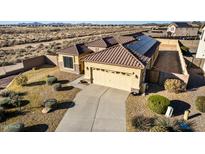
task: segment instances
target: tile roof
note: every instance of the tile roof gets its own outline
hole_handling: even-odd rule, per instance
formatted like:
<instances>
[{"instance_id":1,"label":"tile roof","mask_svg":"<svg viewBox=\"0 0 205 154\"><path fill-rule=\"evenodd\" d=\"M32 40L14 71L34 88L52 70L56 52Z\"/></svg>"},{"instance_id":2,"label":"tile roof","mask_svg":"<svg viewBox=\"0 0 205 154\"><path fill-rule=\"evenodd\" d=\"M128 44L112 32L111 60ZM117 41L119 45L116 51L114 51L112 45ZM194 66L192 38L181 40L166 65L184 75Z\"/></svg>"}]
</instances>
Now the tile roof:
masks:
<instances>
[{"instance_id":1,"label":"tile roof","mask_svg":"<svg viewBox=\"0 0 205 154\"><path fill-rule=\"evenodd\" d=\"M154 54L160 43L158 41L154 41L156 42L150 46L148 50L145 51L147 52L142 53L138 51L139 50L134 51L127 47L131 42L127 44L118 44L103 50L99 52L88 55L83 57L82 59L83 61L99 63L114 65L118 65L120 66L137 68L142 69L145 67L150 60L153 54ZM144 44L140 43L138 44L143 47L144 47ZM147 43L148 47L150 44L149 40ZM146 37L148 36L143 35Z\"/></svg>"},{"instance_id":2,"label":"tile roof","mask_svg":"<svg viewBox=\"0 0 205 154\"><path fill-rule=\"evenodd\" d=\"M86 45L82 43L83 44L78 44L71 46L70 47L59 50L57 53L67 54L72 55L79 55L86 52L91 52L91 50L87 48L87 46Z\"/></svg>"},{"instance_id":3,"label":"tile roof","mask_svg":"<svg viewBox=\"0 0 205 154\"><path fill-rule=\"evenodd\" d=\"M133 36L116 36L114 37L117 42L117 43L121 44L125 44L133 41L136 40Z\"/></svg>"},{"instance_id":4,"label":"tile roof","mask_svg":"<svg viewBox=\"0 0 205 154\"><path fill-rule=\"evenodd\" d=\"M108 46L106 42L101 38L100 39L90 42L86 44L88 47L98 47L107 48Z\"/></svg>"},{"instance_id":5,"label":"tile roof","mask_svg":"<svg viewBox=\"0 0 205 154\"><path fill-rule=\"evenodd\" d=\"M117 65L118 66L130 67L143 69L144 68L144 64L135 56L128 50L122 45L120 44L113 46L102 51L85 56L83 60L89 62L93 62L105 64Z\"/></svg>"}]
</instances>

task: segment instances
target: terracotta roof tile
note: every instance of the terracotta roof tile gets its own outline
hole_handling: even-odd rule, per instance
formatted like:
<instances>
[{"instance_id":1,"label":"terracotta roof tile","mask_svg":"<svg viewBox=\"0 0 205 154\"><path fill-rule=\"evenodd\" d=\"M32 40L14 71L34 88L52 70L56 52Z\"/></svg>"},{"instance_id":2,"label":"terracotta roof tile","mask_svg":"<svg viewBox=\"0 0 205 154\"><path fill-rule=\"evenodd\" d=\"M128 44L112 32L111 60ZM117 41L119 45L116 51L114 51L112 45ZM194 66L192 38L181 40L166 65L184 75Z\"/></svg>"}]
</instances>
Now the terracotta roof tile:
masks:
<instances>
[{"instance_id":1,"label":"terracotta roof tile","mask_svg":"<svg viewBox=\"0 0 205 154\"><path fill-rule=\"evenodd\" d=\"M98 47L107 48L108 46L105 41L101 38L100 39L90 42L86 44L88 47Z\"/></svg>"},{"instance_id":2,"label":"terracotta roof tile","mask_svg":"<svg viewBox=\"0 0 205 154\"><path fill-rule=\"evenodd\" d=\"M99 52L91 54L87 56L85 56L83 60L89 62L93 62L107 64L122 66L126 67L130 67L143 69L144 68L144 64L135 56L128 50L122 45L119 44L114 46Z\"/></svg>"},{"instance_id":3,"label":"terracotta roof tile","mask_svg":"<svg viewBox=\"0 0 205 154\"><path fill-rule=\"evenodd\" d=\"M116 41L120 44L125 44L133 41L136 40L133 36L116 36L114 37Z\"/></svg>"},{"instance_id":4,"label":"terracotta roof tile","mask_svg":"<svg viewBox=\"0 0 205 154\"><path fill-rule=\"evenodd\" d=\"M84 44L78 44L71 46L67 48L62 49L57 52L58 53L72 55L79 55L86 52L91 52L91 50L87 48L88 47Z\"/></svg>"}]
</instances>

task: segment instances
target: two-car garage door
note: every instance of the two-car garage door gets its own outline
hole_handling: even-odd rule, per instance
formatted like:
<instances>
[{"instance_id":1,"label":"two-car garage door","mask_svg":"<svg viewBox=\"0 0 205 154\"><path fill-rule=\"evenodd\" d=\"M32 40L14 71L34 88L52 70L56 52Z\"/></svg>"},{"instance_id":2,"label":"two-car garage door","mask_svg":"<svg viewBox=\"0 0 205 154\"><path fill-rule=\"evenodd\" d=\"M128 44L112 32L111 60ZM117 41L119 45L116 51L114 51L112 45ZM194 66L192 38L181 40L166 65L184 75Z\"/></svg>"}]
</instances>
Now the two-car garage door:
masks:
<instances>
[{"instance_id":1,"label":"two-car garage door","mask_svg":"<svg viewBox=\"0 0 205 154\"><path fill-rule=\"evenodd\" d=\"M129 91L131 91L132 81L132 74L129 74L121 72L111 71L100 69L93 69L92 72L93 83L114 88Z\"/></svg>"}]
</instances>

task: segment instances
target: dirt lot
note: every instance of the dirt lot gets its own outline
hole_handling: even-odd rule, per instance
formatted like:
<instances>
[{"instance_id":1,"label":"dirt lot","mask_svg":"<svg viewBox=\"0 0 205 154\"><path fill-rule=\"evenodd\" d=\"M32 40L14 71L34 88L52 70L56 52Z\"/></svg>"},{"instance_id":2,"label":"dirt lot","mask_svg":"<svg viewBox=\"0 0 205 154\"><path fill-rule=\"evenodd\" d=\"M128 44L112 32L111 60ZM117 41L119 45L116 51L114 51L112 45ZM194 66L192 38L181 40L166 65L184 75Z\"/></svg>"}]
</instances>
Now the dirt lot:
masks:
<instances>
[{"instance_id":1,"label":"dirt lot","mask_svg":"<svg viewBox=\"0 0 205 154\"><path fill-rule=\"evenodd\" d=\"M159 55L154 65L155 68L161 70L159 71L170 72L177 73L181 74L182 72L181 65L180 63L178 51L159 51Z\"/></svg>"},{"instance_id":2,"label":"dirt lot","mask_svg":"<svg viewBox=\"0 0 205 154\"><path fill-rule=\"evenodd\" d=\"M127 100L126 107L127 113L126 111L127 125L127 131L135 131L131 124L131 121L133 117L139 115L143 115L147 117L159 116L154 113L148 109L147 104L147 100L150 95L154 94L158 94L166 97L170 99L172 104L175 106L174 112L174 116L170 119L172 120L177 119L182 119L183 117L184 111L188 109L191 111L190 114L190 119L187 121L194 122L194 127L195 131L205 132L205 113L201 113L197 111L195 107L194 102L197 96L204 96L205 94L205 79L201 76L195 75L191 75L189 87L187 92L177 94L171 93L169 93L163 89L163 87L158 86L160 85L153 84L149 86L148 95L144 96L136 96L130 95Z\"/></svg>"},{"instance_id":3,"label":"dirt lot","mask_svg":"<svg viewBox=\"0 0 205 154\"><path fill-rule=\"evenodd\" d=\"M55 91L52 86L45 85L45 79L47 75L55 75L58 79L60 83L67 83L77 78L78 75L68 73L60 72L57 67L45 66L37 70L33 70L23 73L28 76L29 80L28 85L23 87L19 86L14 82L7 88L14 91L23 93L22 98L23 104L19 113L19 108L13 108L7 110L7 119L3 122L0 123L0 131L2 131L5 126L12 123L19 122L24 123L26 127L26 131L55 131L55 130L67 109L69 110L70 107L75 107L72 101L77 93L81 90L73 87L65 88L61 91ZM58 105L57 109L47 114L43 114L41 104L45 100L50 98L54 98L58 100Z\"/></svg>"},{"instance_id":4,"label":"dirt lot","mask_svg":"<svg viewBox=\"0 0 205 154\"><path fill-rule=\"evenodd\" d=\"M113 26L107 27L109 26L86 27L81 27L75 26L73 27L38 27L34 28L24 27L0 27L0 66L10 65L21 61L27 58L30 58L36 56L43 55L49 53L56 53L60 49L65 48L76 43L80 43L87 42L98 39L103 36L116 35L139 32L143 30L142 28L129 26Z\"/></svg>"}]
</instances>

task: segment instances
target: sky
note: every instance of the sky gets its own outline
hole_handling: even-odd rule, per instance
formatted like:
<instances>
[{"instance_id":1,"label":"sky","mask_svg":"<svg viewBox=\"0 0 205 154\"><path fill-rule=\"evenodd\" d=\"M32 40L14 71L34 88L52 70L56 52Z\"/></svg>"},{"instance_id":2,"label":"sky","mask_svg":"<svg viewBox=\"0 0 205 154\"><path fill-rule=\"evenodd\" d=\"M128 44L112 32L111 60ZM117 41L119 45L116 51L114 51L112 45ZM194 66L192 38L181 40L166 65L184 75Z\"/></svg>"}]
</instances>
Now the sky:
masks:
<instances>
[{"instance_id":1,"label":"sky","mask_svg":"<svg viewBox=\"0 0 205 154\"><path fill-rule=\"evenodd\" d=\"M37 22L46 23L44 24L49 23L71 23L75 24L80 23L85 23L100 24L140 24L153 23L157 23L161 24L166 23L170 23L170 21L0 21L0 24L11 24L26 23Z\"/></svg>"}]
</instances>

